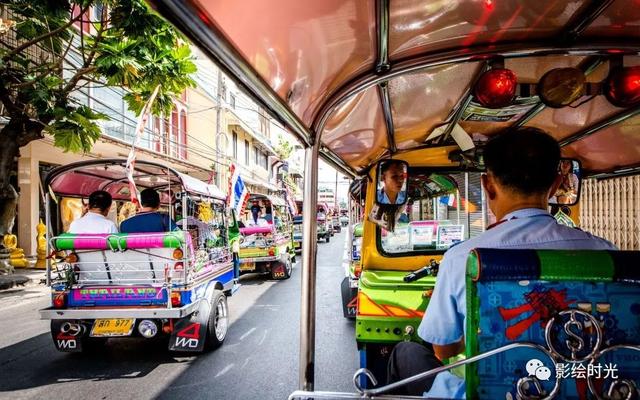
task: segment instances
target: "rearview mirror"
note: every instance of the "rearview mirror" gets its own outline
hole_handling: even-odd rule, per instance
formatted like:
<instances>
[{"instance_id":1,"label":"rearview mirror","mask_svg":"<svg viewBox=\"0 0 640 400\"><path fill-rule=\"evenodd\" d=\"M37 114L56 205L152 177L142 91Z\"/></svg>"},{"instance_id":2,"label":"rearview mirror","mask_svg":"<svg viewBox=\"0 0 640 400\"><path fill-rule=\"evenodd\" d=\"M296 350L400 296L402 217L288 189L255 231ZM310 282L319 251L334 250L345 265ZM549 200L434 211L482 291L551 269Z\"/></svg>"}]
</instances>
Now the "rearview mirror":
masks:
<instances>
[{"instance_id":1,"label":"rearview mirror","mask_svg":"<svg viewBox=\"0 0 640 400\"><path fill-rule=\"evenodd\" d=\"M553 187L552 195L549 200L549 205L575 205L578 201L581 185L581 167L579 161L575 159L568 159L562 158L558 168L558 176Z\"/></svg>"},{"instance_id":2,"label":"rearview mirror","mask_svg":"<svg viewBox=\"0 0 640 400\"><path fill-rule=\"evenodd\" d=\"M380 205L404 205L407 201L407 181L408 165L405 161L397 160L385 160L379 162L377 168L376 202Z\"/></svg>"}]
</instances>

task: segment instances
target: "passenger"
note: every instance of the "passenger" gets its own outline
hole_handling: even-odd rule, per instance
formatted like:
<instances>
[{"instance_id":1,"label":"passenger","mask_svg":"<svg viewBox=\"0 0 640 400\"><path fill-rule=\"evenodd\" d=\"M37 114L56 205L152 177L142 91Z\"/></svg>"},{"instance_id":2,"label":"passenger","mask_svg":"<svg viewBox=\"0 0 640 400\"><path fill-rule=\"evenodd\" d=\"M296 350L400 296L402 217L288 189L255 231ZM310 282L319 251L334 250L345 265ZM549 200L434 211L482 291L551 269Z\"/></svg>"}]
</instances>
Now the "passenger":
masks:
<instances>
[{"instance_id":1,"label":"passenger","mask_svg":"<svg viewBox=\"0 0 640 400\"><path fill-rule=\"evenodd\" d=\"M389 160L391 161L384 162L381 167L381 175L380 179L383 185L378 192L377 197L380 204L402 204L406 198L406 191L402 189L404 188L406 176L405 165L397 160Z\"/></svg>"},{"instance_id":2,"label":"passenger","mask_svg":"<svg viewBox=\"0 0 640 400\"><path fill-rule=\"evenodd\" d=\"M168 214L158 212L160 204L160 195L154 190L149 188L143 190L140 194L140 200L141 208L136 215L123 221L120 226L121 232L126 233L153 232L167 232L176 229L176 223L172 220Z\"/></svg>"},{"instance_id":3,"label":"passenger","mask_svg":"<svg viewBox=\"0 0 640 400\"><path fill-rule=\"evenodd\" d=\"M88 234L119 233L115 223L107 218L112 205L112 197L107 191L95 191L89 195L88 209L85 215L74 221L70 224L69 233L80 234Z\"/></svg>"},{"instance_id":4,"label":"passenger","mask_svg":"<svg viewBox=\"0 0 640 400\"><path fill-rule=\"evenodd\" d=\"M253 219L254 223L257 224L258 219L262 212L262 208L259 203L259 201L255 200L257 201L253 201L253 203L250 209Z\"/></svg>"},{"instance_id":5,"label":"passenger","mask_svg":"<svg viewBox=\"0 0 640 400\"><path fill-rule=\"evenodd\" d=\"M439 270L434 291L417 334L426 342L427 346L412 342L402 342L395 347L389 361L389 382L395 382L442 365L442 361L463 352L465 344L466 308L465 272L468 253L475 248L586 249L598 249L615 250L614 246L607 241L583 231L559 224L547 211L551 188L556 183L560 154L560 149L555 140L542 131L532 128L520 128L510 130L488 142L484 151L484 160L487 172L482 177L482 183L488 203L498 222L489 227L483 234L453 247L445 253ZM397 393L412 395L425 395L436 398L463 398L465 391L464 380L444 371L436 376L405 385Z\"/></svg>"}]
</instances>

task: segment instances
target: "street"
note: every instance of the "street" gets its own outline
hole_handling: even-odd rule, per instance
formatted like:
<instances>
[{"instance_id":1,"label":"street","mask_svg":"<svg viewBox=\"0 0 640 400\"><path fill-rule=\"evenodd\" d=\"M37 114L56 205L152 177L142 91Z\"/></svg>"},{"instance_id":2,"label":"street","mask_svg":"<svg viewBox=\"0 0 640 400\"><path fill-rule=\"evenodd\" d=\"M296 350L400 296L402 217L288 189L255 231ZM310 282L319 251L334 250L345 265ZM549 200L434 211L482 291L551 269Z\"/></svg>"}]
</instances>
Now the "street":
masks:
<instances>
[{"instance_id":1,"label":"street","mask_svg":"<svg viewBox=\"0 0 640 400\"><path fill-rule=\"evenodd\" d=\"M148 399L152 398L183 399L285 399L298 385L299 323L301 262L299 256L291 278L285 281L272 281L263 276L252 274L241 277L242 288L229 300L231 325L224 345L216 351L199 356L173 355L156 342L133 339L110 340L102 351L92 356L58 353L54 348L49 332L49 322L40 320L37 310L49 305L48 292L40 288L25 299L0 298L0 324L2 331L0 338L0 398L24 399ZM316 390L353 391L352 376L359 366L354 337L354 323L343 318L340 295L340 283L344 276L342 261L347 233L343 231L332 238L331 243L318 243L316 356L315 361Z\"/></svg>"}]
</instances>

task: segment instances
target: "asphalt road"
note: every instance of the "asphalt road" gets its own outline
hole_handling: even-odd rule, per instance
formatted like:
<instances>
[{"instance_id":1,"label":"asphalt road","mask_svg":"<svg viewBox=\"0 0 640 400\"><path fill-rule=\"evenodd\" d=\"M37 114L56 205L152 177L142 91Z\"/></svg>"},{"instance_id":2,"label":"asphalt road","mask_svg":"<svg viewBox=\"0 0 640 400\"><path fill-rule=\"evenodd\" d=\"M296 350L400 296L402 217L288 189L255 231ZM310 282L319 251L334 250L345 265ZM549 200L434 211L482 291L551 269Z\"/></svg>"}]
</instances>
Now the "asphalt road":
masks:
<instances>
[{"instance_id":1,"label":"asphalt road","mask_svg":"<svg viewBox=\"0 0 640 400\"><path fill-rule=\"evenodd\" d=\"M299 324L301 275L299 260L289 280L276 282L259 275L246 275L241 278L242 287L229 301L231 325L224 345L214 352L199 356L177 356L168 352L158 343L136 339L110 340L102 351L92 356L58 353L52 344L48 322L39 320L37 310L49 304L46 289L30 289L12 297L0 298L0 398L21 399L186 399L285 399L298 385ZM343 319L340 298L340 283L344 276L342 263L346 234L344 230L328 243L318 243L316 357L316 390L353 391L351 379L358 365L353 322Z\"/></svg>"}]
</instances>

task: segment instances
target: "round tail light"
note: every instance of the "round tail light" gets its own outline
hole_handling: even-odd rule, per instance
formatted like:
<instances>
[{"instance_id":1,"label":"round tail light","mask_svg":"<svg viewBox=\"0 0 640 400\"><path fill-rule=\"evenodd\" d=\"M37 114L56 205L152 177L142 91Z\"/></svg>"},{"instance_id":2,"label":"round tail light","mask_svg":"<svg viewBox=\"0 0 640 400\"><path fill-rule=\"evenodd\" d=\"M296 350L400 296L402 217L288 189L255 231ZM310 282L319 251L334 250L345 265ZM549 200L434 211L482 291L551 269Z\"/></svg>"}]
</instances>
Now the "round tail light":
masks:
<instances>
[{"instance_id":1,"label":"round tail light","mask_svg":"<svg viewBox=\"0 0 640 400\"><path fill-rule=\"evenodd\" d=\"M640 66L634 66L636 67L614 68L611 72L607 80L605 87L605 95L610 103L618 107L628 107L637 103L640 102Z\"/></svg>"},{"instance_id":2,"label":"round tail light","mask_svg":"<svg viewBox=\"0 0 640 400\"><path fill-rule=\"evenodd\" d=\"M474 96L482 106L489 108L501 108L510 105L513 101L515 97L517 85L517 80L516 76L511 70L499 68L489 70L482 74L478 80L474 88Z\"/></svg>"}]
</instances>

